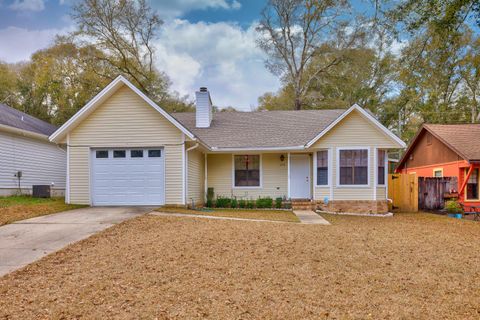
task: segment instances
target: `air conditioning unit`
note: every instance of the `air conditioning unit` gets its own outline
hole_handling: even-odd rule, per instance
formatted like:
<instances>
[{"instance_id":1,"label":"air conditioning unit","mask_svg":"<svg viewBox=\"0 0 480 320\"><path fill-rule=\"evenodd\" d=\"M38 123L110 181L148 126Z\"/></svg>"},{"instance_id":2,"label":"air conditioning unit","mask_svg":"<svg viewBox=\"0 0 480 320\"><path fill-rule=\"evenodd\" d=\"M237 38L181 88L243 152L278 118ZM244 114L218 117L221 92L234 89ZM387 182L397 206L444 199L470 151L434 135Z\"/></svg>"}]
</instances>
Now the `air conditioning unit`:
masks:
<instances>
[{"instance_id":1,"label":"air conditioning unit","mask_svg":"<svg viewBox=\"0 0 480 320\"><path fill-rule=\"evenodd\" d=\"M51 196L51 186L49 185L33 185L32 188L32 196L35 198L50 198Z\"/></svg>"}]
</instances>

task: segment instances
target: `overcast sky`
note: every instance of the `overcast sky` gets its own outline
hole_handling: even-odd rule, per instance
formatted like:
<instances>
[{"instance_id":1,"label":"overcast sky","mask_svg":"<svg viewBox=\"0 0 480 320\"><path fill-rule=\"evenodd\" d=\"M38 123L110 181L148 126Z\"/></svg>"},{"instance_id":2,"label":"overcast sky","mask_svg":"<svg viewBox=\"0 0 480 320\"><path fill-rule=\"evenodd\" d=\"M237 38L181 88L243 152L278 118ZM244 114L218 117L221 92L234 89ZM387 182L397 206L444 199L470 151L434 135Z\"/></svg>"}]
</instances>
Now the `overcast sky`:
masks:
<instances>
[{"instance_id":1,"label":"overcast sky","mask_svg":"<svg viewBox=\"0 0 480 320\"><path fill-rule=\"evenodd\" d=\"M280 85L278 80L264 68L264 55L255 45L255 25L265 1L246 0L151 0L151 4L166 22L161 29L157 43L157 67L167 73L172 82L172 89L183 95L188 94L192 97L195 90L201 86L207 86L211 92L214 104L223 107L230 106L246 111L257 105L257 97L268 91L276 91ZM51 44L55 35L71 31L74 26L69 14L73 0L0 0L0 60L8 62L17 62L28 59L32 53Z\"/></svg>"}]
</instances>

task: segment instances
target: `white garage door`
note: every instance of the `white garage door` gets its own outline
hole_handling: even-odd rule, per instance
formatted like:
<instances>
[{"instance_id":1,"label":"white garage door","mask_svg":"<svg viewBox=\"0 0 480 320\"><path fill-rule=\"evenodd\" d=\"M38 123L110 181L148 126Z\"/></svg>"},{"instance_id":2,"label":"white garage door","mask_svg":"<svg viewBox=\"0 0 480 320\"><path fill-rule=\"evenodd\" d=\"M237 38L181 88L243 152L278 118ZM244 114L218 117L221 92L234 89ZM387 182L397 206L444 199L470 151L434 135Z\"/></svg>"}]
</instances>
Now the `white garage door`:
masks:
<instances>
[{"instance_id":1,"label":"white garage door","mask_svg":"<svg viewBox=\"0 0 480 320\"><path fill-rule=\"evenodd\" d=\"M163 148L131 148L127 149L119 148L113 149L92 149L92 199L93 205L160 205L164 204L165 193L164 182L164 152Z\"/></svg>"}]
</instances>

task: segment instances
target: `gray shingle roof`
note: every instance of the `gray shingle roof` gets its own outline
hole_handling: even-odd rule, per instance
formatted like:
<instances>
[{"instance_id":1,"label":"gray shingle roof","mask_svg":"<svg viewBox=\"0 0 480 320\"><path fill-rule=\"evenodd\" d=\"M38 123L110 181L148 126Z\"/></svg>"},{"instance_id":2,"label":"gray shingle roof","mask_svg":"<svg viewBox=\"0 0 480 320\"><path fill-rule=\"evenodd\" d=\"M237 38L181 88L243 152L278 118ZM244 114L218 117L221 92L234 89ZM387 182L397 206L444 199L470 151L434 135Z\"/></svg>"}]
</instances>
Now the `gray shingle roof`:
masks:
<instances>
[{"instance_id":1,"label":"gray shingle roof","mask_svg":"<svg viewBox=\"0 0 480 320\"><path fill-rule=\"evenodd\" d=\"M276 147L292 147L303 146L312 139L343 113L346 109L330 109L328 110L275 111L247 112L218 112L214 113L212 123L209 128L196 128L195 123L195 113L174 113L171 115L201 140L210 147L217 148Z\"/></svg>"},{"instance_id":2,"label":"gray shingle roof","mask_svg":"<svg viewBox=\"0 0 480 320\"><path fill-rule=\"evenodd\" d=\"M0 124L32 132L49 136L58 128L46 122L3 104L0 104Z\"/></svg>"}]
</instances>

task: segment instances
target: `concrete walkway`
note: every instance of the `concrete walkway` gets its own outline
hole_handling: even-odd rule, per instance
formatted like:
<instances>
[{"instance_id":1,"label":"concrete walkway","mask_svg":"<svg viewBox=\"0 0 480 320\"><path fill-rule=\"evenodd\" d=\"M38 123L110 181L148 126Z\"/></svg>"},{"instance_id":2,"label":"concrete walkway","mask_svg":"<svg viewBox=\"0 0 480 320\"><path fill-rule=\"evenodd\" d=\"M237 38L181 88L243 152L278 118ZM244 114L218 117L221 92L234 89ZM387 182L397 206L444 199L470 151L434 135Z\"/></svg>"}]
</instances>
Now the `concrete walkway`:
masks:
<instances>
[{"instance_id":1,"label":"concrete walkway","mask_svg":"<svg viewBox=\"0 0 480 320\"><path fill-rule=\"evenodd\" d=\"M0 227L0 276L20 268L39 259L44 256L60 249L70 244L86 238L113 225L134 217L150 212L154 208L140 207L93 207L73 210L29 219L20 221Z\"/></svg>"},{"instance_id":2,"label":"concrete walkway","mask_svg":"<svg viewBox=\"0 0 480 320\"><path fill-rule=\"evenodd\" d=\"M294 213L299 219L303 224L313 224L330 225L330 223L325 219L316 213L310 210L293 210Z\"/></svg>"}]
</instances>

